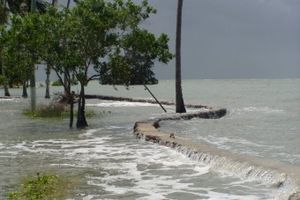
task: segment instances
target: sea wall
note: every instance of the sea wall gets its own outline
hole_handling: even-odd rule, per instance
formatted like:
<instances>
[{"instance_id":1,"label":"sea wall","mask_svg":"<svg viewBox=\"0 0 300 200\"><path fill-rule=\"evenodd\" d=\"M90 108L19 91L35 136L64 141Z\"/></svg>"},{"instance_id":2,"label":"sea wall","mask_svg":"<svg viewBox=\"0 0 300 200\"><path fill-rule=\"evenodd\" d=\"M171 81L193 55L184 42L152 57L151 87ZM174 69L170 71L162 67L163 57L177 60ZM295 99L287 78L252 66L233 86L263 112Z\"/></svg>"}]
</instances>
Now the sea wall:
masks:
<instances>
[{"instance_id":1,"label":"sea wall","mask_svg":"<svg viewBox=\"0 0 300 200\"><path fill-rule=\"evenodd\" d=\"M194 118L213 119L218 119L225 116L228 110L224 109L214 109L208 106L187 104L186 108L194 108L202 110L196 112L181 114L173 114L152 120L140 121L135 123L134 128L134 133L136 137L151 142L167 146L174 149L179 152L184 154L192 159L196 160L204 164L210 165L212 170L221 171L225 171L231 175L259 181L272 186L278 188L278 199L296 200L300 200L300 167L283 163L278 161L259 158L247 155L236 154L225 150L219 149L212 145L203 143L195 143L192 138L185 138L176 136L175 133L169 133L160 131L159 129L161 121L172 120L186 120ZM97 95L86 95L86 99L96 99L117 101L138 102L144 103L157 104L157 102L153 100L143 99L137 99L120 97ZM176 105L172 102L164 101L160 101L161 104L166 105Z\"/></svg>"},{"instance_id":2,"label":"sea wall","mask_svg":"<svg viewBox=\"0 0 300 200\"><path fill-rule=\"evenodd\" d=\"M154 100L148 99L138 99L123 97L110 96L100 95L87 95L89 94L85 95L86 99L99 99L103 100L120 101L133 102L148 103L152 104L156 104L158 103ZM202 108L211 109L211 107L202 105L198 105L186 104L185 106L188 108ZM166 105L175 105L175 103L166 101L160 101L161 104Z\"/></svg>"},{"instance_id":3,"label":"sea wall","mask_svg":"<svg viewBox=\"0 0 300 200\"><path fill-rule=\"evenodd\" d=\"M210 165L211 169L218 171L218 170L225 171L231 175L256 180L272 186L278 188L279 194L277 199L300 200L300 167L283 163L277 161L258 158L252 156L236 154L228 151L219 149L212 145L201 143L195 143L192 138L187 138L179 137L172 133L163 132L159 130L159 122L166 120L173 120L190 119L195 117L209 119L215 119L223 117L226 113L226 109L209 109L204 111L200 111L196 113L170 116L152 120L136 122L134 126L134 134L139 138L141 138L147 141L170 147L184 154L192 159L196 160L204 164Z\"/></svg>"}]
</instances>

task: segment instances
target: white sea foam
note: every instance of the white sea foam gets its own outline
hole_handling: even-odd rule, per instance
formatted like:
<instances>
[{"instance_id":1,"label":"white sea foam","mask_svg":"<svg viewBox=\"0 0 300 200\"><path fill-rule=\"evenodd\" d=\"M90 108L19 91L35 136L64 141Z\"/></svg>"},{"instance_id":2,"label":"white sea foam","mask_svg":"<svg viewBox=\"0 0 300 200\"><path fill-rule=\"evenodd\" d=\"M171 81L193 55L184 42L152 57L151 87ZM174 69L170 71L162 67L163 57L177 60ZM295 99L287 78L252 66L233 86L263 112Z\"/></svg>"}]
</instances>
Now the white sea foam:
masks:
<instances>
[{"instance_id":1,"label":"white sea foam","mask_svg":"<svg viewBox=\"0 0 300 200\"><path fill-rule=\"evenodd\" d=\"M86 106L95 107L151 107L155 106L155 107L158 105L154 104L146 103L136 102L132 102L118 101L114 101L112 102L105 102L94 104L86 104Z\"/></svg>"},{"instance_id":2,"label":"white sea foam","mask_svg":"<svg viewBox=\"0 0 300 200\"><path fill-rule=\"evenodd\" d=\"M99 131L104 129L100 128L98 129L90 129L86 131L86 132L79 135L78 137L81 138L88 137L92 137L94 133L98 132Z\"/></svg>"},{"instance_id":3,"label":"white sea foam","mask_svg":"<svg viewBox=\"0 0 300 200\"><path fill-rule=\"evenodd\" d=\"M16 100L13 98L0 98L0 102L12 101Z\"/></svg>"},{"instance_id":4,"label":"white sea foam","mask_svg":"<svg viewBox=\"0 0 300 200\"><path fill-rule=\"evenodd\" d=\"M217 199L222 196L222 199L243 199L238 195L232 195L216 191L213 187L196 186L196 182L190 181L207 175L211 171L211 166L206 163L201 164L199 162L189 158L186 155L173 150L167 147L140 142L115 142L114 137L94 133L103 129L92 129L84 132L75 140L60 139L40 140L32 142L22 142L12 146L4 151L12 150L17 152L21 155L36 154L41 154L45 157L54 157L57 159L48 163L48 165L70 168L89 169L101 169L101 176L91 175L86 177L86 183L92 187L98 188L105 192L108 200L110 196L119 197L125 196L128 194L138 194L137 199L165 199L172 196L177 196L178 193L191 195L197 198L206 198ZM83 195L88 199L98 199L106 199L105 195L100 198L99 194L88 194L91 196ZM255 199L256 195L244 195L245 199Z\"/></svg>"},{"instance_id":5,"label":"white sea foam","mask_svg":"<svg viewBox=\"0 0 300 200\"><path fill-rule=\"evenodd\" d=\"M249 106L251 107L244 107L240 109L237 109L238 112L256 112L268 114L278 113L282 113L285 111L281 109L271 108L267 106L261 107Z\"/></svg>"},{"instance_id":6,"label":"white sea foam","mask_svg":"<svg viewBox=\"0 0 300 200\"><path fill-rule=\"evenodd\" d=\"M252 147L251 149L262 148L267 149L265 150L284 149L284 147L283 146L273 145L266 145L253 142L250 141L246 139L238 137L224 137L209 135L207 136L198 136L198 138L208 143L213 144L223 149L234 151L238 151L237 148L238 147L244 148L244 150L245 150L245 147ZM257 151L253 150L252 149L251 154L258 154ZM243 152L245 153L249 153L249 148L248 149L248 151L245 151Z\"/></svg>"},{"instance_id":7,"label":"white sea foam","mask_svg":"<svg viewBox=\"0 0 300 200\"><path fill-rule=\"evenodd\" d=\"M174 149L180 152L194 160L198 161L205 164L209 165L211 170L215 171L219 173L223 173L226 176L231 175L229 176L234 176L250 181L257 181L264 184L268 185L273 188L272 199L280 200L288 198L290 194L296 192L300 189L298 185L287 174L261 167L257 166L251 165L251 163L245 162L240 162L230 158L217 156L218 155L211 155L209 152L205 153L200 152L196 152L186 147L179 146Z\"/></svg>"}]
</instances>

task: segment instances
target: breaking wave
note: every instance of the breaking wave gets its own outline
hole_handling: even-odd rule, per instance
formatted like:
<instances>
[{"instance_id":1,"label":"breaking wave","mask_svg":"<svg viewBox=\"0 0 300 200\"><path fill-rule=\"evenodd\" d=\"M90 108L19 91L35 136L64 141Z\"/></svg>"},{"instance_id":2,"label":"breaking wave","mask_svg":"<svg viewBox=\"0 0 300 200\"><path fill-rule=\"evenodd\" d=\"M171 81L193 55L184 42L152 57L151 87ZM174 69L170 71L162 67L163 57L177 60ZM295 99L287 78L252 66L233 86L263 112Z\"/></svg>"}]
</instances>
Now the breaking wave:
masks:
<instances>
[{"instance_id":1,"label":"breaking wave","mask_svg":"<svg viewBox=\"0 0 300 200\"><path fill-rule=\"evenodd\" d=\"M205 152L197 152L190 148L179 145L172 148L181 153L185 155L191 159L201 163L209 166L211 171L212 170L222 174L237 177L245 180L254 181L260 182L270 187L277 188L276 193L274 197L277 200L288 199L290 195L296 192L300 189L294 180L285 173L270 169L268 169L262 166L258 166L251 164L251 160L248 162L242 162L237 159L233 158L228 158L224 156L212 155L209 149Z\"/></svg>"},{"instance_id":2,"label":"breaking wave","mask_svg":"<svg viewBox=\"0 0 300 200\"><path fill-rule=\"evenodd\" d=\"M133 102L129 102L117 101L115 102L105 102L94 104L87 104L87 106L94 107L153 107L153 106L157 107L157 105L148 103Z\"/></svg>"},{"instance_id":3,"label":"breaking wave","mask_svg":"<svg viewBox=\"0 0 300 200\"><path fill-rule=\"evenodd\" d=\"M279 109L271 108L267 106L261 107L257 107L252 106L248 107L245 107L237 109L235 110L238 112L256 112L268 114L279 113L283 113L284 111L285 110Z\"/></svg>"}]
</instances>

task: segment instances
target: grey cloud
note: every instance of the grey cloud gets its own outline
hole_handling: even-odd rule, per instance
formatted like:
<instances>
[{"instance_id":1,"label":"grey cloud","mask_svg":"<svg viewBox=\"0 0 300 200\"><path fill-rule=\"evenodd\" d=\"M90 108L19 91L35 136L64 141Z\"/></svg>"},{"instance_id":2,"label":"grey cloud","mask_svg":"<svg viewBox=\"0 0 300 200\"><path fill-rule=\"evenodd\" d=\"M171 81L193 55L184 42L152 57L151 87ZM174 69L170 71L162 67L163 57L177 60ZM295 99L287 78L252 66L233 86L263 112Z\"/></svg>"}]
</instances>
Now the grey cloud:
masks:
<instances>
[{"instance_id":1,"label":"grey cloud","mask_svg":"<svg viewBox=\"0 0 300 200\"><path fill-rule=\"evenodd\" d=\"M294 0L185 0L184 3L182 48L183 64L182 62L184 78L279 78L300 77L300 19L299 15L300 5L300 1ZM165 1L152 0L151 2L158 10L158 14L152 18L148 24L149 28L158 32L167 32L173 41L175 37L176 0L163 0ZM174 61L166 67L161 67L157 68L157 73L159 77L166 78L172 78L174 67ZM174 42L170 42L173 50L174 50Z\"/></svg>"}]
</instances>

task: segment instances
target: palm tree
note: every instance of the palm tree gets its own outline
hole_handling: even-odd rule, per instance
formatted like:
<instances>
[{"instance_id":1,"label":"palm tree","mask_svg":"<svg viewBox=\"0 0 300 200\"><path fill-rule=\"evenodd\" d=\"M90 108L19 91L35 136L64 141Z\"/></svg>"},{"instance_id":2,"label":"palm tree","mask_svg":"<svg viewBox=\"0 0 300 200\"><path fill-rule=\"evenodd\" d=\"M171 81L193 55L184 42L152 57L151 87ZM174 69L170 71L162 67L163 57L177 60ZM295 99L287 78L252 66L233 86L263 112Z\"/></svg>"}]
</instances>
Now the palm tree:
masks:
<instances>
[{"instance_id":1,"label":"palm tree","mask_svg":"<svg viewBox=\"0 0 300 200\"><path fill-rule=\"evenodd\" d=\"M178 0L177 17L176 37L176 76L175 74L176 80L176 113L185 113L186 111L183 98L181 82L181 34L182 18L182 14L183 0Z\"/></svg>"}]
</instances>

